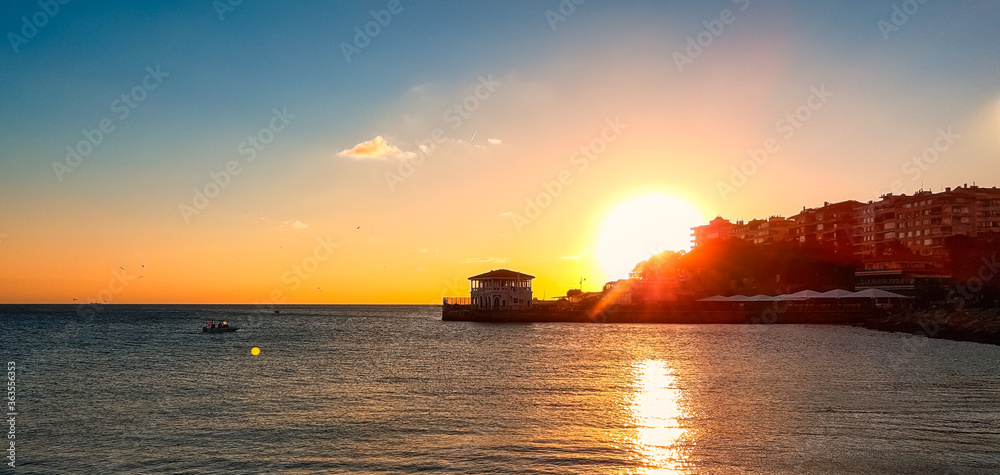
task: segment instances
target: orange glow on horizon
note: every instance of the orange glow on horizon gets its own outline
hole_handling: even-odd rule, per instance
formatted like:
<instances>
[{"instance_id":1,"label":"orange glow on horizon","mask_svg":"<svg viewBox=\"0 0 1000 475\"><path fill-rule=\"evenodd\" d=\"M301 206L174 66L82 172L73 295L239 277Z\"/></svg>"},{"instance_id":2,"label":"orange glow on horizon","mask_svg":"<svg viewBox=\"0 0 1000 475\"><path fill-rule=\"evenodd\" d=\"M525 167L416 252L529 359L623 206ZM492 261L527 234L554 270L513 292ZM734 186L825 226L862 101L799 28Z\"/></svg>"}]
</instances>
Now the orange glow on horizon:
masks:
<instances>
[{"instance_id":1,"label":"orange glow on horizon","mask_svg":"<svg viewBox=\"0 0 1000 475\"><path fill-rule=\"evenodd\" d=\"M826 201L864 198L900 179L910 190L922 185L900 173L900 164L925 142L938 123L885 128L900 116L926 117L887 107L906 94L895 81L848 93L832 86L869 76L870 62L830 70L823 78L836 96L789 140L775 129L775 122L804 103L816 76L794 77L801 61L778 27L740 43L748 50L717 47L684 74L648 59L660 44L642 30L593 47L582 59L574 59L575 43L494 74L501 84L457 130L441 114L476 90L478 71L456 75L463 79L399 85L400 95L382 94L355 131L334 126L352 115L333 110L293 123L201 211L186 223L176 209L231 157L245 133L261 127L256 122L205 130L177 147L158 148L138 138L157 136L160 130L133 138L57 182L45 167L25 166L0 191L5 203L0 229L0 303L168 303L241 304L440 303L442 296L468 297L467 277L501 267L535 275L534 296L551 298L583 284L583 291L598 291L606 281L622 278L640 261L663 249L680 250L690 246L690 227L720 215L736 220L789 214ZM969 138L950 153L971 158L955 171L938 163L924 177L936 186L961 177L990 175L998 164L977 159L999 151L1000 99L993 93L968 125L965 116L954 116L957 131L969 125ZM778 140L779 150L725 198L716 188L769 139ZM400 157L415 153L437 127L445 132L431 154L390 187L385 174L401 173ZM528 224L517 228L510 219L562 176L567 180ZM631 202L652 195L667 195L681 202L653 209L650 218ZM45 147L10 152L42 164L52 162ZM318 239L338 244L328 259L313 261ZM599 139L606 141L581 167L579 150ZM607 122L620 120L624 127L610 140L603 135ZM336 153L360 143L360 159ZM878 141L842 140L844 136L878 136ZM312 95L296 107L304 113L317 99ZM154 168L136 167L136 156ZM698 215L697 223L678 217ZM115 276L121 266L128 276Z\"/></svg>"}]
</instances>

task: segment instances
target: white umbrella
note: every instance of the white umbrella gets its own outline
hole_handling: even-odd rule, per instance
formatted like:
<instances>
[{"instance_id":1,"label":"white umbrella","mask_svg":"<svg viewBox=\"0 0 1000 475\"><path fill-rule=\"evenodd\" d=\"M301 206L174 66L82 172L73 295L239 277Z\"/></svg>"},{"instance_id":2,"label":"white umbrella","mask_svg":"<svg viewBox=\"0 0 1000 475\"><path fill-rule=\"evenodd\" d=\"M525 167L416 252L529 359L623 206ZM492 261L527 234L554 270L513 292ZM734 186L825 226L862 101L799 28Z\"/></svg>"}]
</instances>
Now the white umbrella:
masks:
<instances>
[{"instance_id":1,"label":"white umbrella","mask_svg":"<svg viewBox=\"0 0 1000 475\"><path fill-rule=\"evenodd\" d=\"M800 297L793 294L781 294L774 297L773 296L773 300L778 301L797 301L806 300L806 297Z\"/></svg>"},{"instance_id":2,"label":"white umbrella","mask_svg":"<svg viewBox=\"0 0 1000 475\"><path fill-rule=\"evenodd\" d=\"M773 301L777 298L776 297L760 294L749 297L747 297L746 301Z\"/></svg>"},{"instance_id":3,"label":"white umbrella","mask_svg":"<svg viewBox=\"0 0 1000 475\"><path fill-rule=\"evenodd\" d=\"M827 292L823 292L819 298L849 298L855 296L854 292L849 291L840 289L835 289Z\"/></svg>"},{"instance_id":4,"label":"white umbrella","mask_svg":"<svg viewBox=\"0 0 1000 475\"><path fill-rule=\"evenodd\" d=\"M714 295L716 296L707 297L699 300L697 301L704 302L712 302L729 301L729 297L727 297L719 295Z\"/></svg>"},{"instance_id":5,"label":"white umbrella","mask_svg":"<svg viewBox=\"0 0 1000 475\"><path fill-rule=\"evenodd\" d=\"M867 289L855 293L855 297L874 298L913 298L886 291L879 289Z\"/></svg>"},{"instance_id":6,"label":"white umbrella","mask_svg":"<svg viewBox=\"0 0 1000 475\"><path fill-rule=\"evenodd\" d=\"M786 297L794 298L795 299L822 298L824 294L817 291L811 290L804 290L791 294L786 294Z\"/></svg>"}]
</instances>

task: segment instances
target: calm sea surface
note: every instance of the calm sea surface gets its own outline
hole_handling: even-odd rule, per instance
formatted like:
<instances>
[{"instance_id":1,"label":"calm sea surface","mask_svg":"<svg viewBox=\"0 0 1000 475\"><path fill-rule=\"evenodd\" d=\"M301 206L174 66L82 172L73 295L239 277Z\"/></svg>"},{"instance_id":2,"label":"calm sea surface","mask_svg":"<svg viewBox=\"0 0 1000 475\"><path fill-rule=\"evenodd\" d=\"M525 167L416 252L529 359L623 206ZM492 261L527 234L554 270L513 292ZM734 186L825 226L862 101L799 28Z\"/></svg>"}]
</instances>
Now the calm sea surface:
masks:
<instances>
[{"instance_id":1,"label":"calm sea surface","mask_svg":"<svg viewBox=\"0 0 1000 475\"><path fill-rule=\"evenodd\" d=\"M67 306L0 306L0 358L16 363L16 473L669 473L1000 473L1000 347L833 326L564 324L496 325L440 321L439 306L288 306L275 315L246 306L106 306L91 317ZM235 334L201 334L201 322L219 317L243 328Z\"/></svg>"}]
</instances>

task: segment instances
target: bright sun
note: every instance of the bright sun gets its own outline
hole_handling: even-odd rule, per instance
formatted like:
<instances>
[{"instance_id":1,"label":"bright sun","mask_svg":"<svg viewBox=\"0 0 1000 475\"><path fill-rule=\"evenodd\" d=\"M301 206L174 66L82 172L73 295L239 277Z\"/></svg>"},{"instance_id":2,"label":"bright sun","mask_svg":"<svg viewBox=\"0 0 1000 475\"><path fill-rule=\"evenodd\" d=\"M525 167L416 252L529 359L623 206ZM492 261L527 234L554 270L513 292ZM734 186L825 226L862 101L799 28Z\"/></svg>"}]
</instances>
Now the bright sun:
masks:
<instances>
[{"instance_id":1,"label":"bright sun","mask_svg":"<svg viewBox=\"0 0 1000 475\"><path fill-rule=\"evenodd\" d=\"M666 194L650 194L634 198L619 205L611 211L604 222L597 240L596 253L599 263L609 279L626 278L636 264L654 254L664 250L689 250L691 241L691 227L704 224L703 218L697 210L685 201Z\"/></svg>"}]
</instances>

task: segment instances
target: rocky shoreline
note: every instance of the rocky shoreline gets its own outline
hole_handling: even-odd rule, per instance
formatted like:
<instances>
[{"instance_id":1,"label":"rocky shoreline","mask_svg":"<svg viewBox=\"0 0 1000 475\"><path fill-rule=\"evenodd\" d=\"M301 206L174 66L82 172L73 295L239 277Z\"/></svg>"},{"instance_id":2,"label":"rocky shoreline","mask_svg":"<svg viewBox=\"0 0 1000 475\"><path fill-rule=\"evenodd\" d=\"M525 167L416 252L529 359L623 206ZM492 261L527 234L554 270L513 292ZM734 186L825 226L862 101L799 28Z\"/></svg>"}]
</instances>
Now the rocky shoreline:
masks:
<instances>
[{"instance_id":1,"label":"rocky shoreline","mask_svg":"<svg viewBox=\"0 0 1000 475\"><path fill-rule=\"evenodd\" d=\"M958 310L934 309L928 310L886 315L869 319L859 326L875 330L916 334L934 338L1000 345L1000 309L966 309Z\"/></svg>"}]
</instances>

